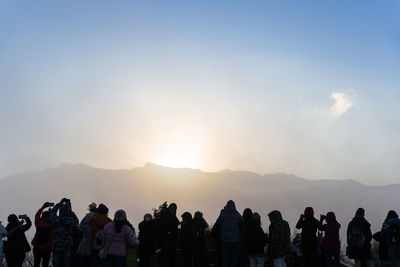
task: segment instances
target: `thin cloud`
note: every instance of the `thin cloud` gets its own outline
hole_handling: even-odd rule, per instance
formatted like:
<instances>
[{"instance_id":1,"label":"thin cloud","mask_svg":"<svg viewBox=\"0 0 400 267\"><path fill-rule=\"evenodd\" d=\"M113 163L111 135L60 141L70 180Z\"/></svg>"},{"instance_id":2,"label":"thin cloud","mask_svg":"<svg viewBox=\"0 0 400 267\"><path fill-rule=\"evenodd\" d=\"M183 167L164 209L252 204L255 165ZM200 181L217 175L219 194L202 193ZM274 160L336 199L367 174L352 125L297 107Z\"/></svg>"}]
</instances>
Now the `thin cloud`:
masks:
<instances>
[{"instance_id":1,"label":"thin cloud","mask_svg":"<svg viewBox=\"0 0 400 267\"><path fill-rule=\"evenodd\" d=\"M335 118L339 118L340 117L350 109L355 106L356 106L356 103L354 97L347 93L343 92L334 92L331 94L331 98L336 102L332 105L330 109L331 113Z\"/></svg>"}]
</instances>

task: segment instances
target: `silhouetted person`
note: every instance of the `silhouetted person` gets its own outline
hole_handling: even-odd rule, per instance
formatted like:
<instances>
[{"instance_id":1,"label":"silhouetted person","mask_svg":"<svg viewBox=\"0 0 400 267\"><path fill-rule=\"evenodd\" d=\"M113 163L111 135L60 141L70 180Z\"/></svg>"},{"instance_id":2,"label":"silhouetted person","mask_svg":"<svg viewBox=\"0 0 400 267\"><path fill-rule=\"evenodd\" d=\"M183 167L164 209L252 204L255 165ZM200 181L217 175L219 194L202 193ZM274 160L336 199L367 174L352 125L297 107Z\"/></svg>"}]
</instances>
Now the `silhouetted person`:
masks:
<instances>
[{"instance_id":1,"label":"silhouetted person","mask_svg":"<svg viewBox=\"0 0 400 267\"><path fill-rule=\"evenodd\" d=\"M6 227L6 231L8 232L6 245L5 246L5 252L4 250L7 266L12 267L21 267L25 259L26 253L30 251L31 249L24 233L29 230L32 225L30 218L25 215L19 217L24 221L19 221L18 217L14 213L8 217L8 224Z\"/></svg>"},{"instance_id":2,"label":"silhouetted person","mask_svg":"<svg viewBox=\"0 0 400 267\"><path fill-rule=\"evenodd\" d=\"M288 223L282 217L281 212L276 210L269 213L268 216L271 223L269 227L269 241L267 254L273 261L275 267L286 267L285 258L287 256L290 254L290 248L291 244L290 235L290 228Z\"/></svg>"},{"instance_id":3,"label":"silhouetted person","mask_svg":"<svg viewBox=\"0 0 400 267\"><path fill-rule=\"evenodd\" d=\"M370 223L365 219L365 213L364 209L360 208L356 212L355 216L349 224L347 230L347 254L350 258L355 260L355 267L373 266L371 251L371 242L372 236Z\"/></svg>"},{"instance_id":4,"label":"silhouetted person","mask_svg":"<svg viewBox=\"0 0 400 267\"><path fill-rule=\"evenodd\" d=\"M391 266L389 257L388 252L388 242L386 242L385 237L380 230L373 235L373 239L379 242L379 262L381 267L389 267ZM388 212L387 216L384 221L383 225L388 221L392 219L396 218L397 214L396 212L392 210Z\"/></svg>"},{"instance_id":5,"label":"silhouetted person","mask_svg":"<svg viewBox=\"0 0 400 267\"><path fill-rule=\"evenodd\" d=\"M185 265L185 267L192 267L193 265L193 259L194 243L195 239L196 231L193 221L192 216L189 212L186 212L182 214L182 218L180 236L180 245Z\"/></svg>"},{"instance_id":6,"label":"silhouetted person","mask_svg":"<svg viewBox=\"0 0 400 267\"><path fill-rule=\"evenodd\" d=\"M229 200L224 210L217 220L217 223L220 223L221 227L221 241L222 263L223 267L236 267L238 264L238 260L240 249L240 238L239 234L240 230L240 226L244 221L241 215L237 212L235 204L232 200Z\"/></svg>"},{"instance_id":7,"label":"silhouetted person","mask_svg":"<svg viewBox=\"0 0 400 267\"><path fill-rule=\"evenodd\" d=\"M316 266L316 262L318 255L318 244L317 233L319 226L319 222L314 216L314 211L311 207L307 207L297 223L296 226L297 229L302 229L302 239L301 250L304 256L305 266L311 267Z\"/></svg>"},{"instance_id":8,"label":"silhouetted person","mask_svg":"<svg viewBox=\"0 0 400 267\"><path fill-rule=\"evenodd\" d=\"M32 241L33 248L34 262L34 267L39 267L41 263L43 267L49 266L50 259L52 250L52 224L50 220L50 215L49 211L43 211L47 208L51 207L50 203L46 202L37 212L35 216L35 222L36 232L34 237Z\"/></svg>"},{"instance_id":9,"label":"silhouetted person","mask_svg":"<svg viewBox=\"0 0 400 267\"><path fill-rule=\"evenodd\" d=\"M388 257L391 266L399 266L400 262L400 221L398 215L395 211L391 210L388 214L387 218L384 223L382 227L381 233L383 242L385 242L387 247Z\"/></svg>"},{"instance_id":10,"label":"silhouetted person","mask_svg":"<svg viewBox=\"0 0 400 267\"><path fill-rule=\"evenodd\" d=\"M108 210L107 206L101 203L98 207L94 215L88 220L88 224L90 227L90 243L91 247L90 262L90 267L96 267L100 264L100 260L98 255L103 246L104 241L103 230L104 226L108 223L112 221L108 216L109 208Z\"/></svg>"},{"instance_id":11,"label":"silhouetted person","mask_svg":"<svg viewBox=\"0 0 400 267\"><path fill-rule=\"evenodd\" d=\"M139 224L139 239L140 243L139 248L139 257L140 255L139 267L150 267L151 265L151 259L153 254L155 250L155 244L154 246L155 238L155 229L152 216L151 214L146 214L143 221Z\"/></svg>"},{"instance_id":12,"label":"silhouetted person","mask_svg":"<svg viewBox=\"0 0 400 267\"><path fill-rule=\"evenodd\" d=\"M175 203L171 203L166 210L162 211L160 224L161 228L162 252L161 250L162 256L162 262L163 266L168 267L175 267L175 262L176 248L178 236L178 227L180 223L176 216L177 209L177 205Z\"/></svg>"},{"instance_id":13,"label":"silhouetted person","mask_svg":"<svg viewBox=\"0 0 400 267\"><path fill-rule=\"evenodd\" d=\"M104 234L104 249L107 255L103 262L103 267L124 267L126 262L127 245L133 247L139 245L139 241L135 238L134 233L129 226L126 214L124 210L117 210L114 216L114 220L106 225L103 230Z\"/></svg>"},{"instance_id":14,"label":"silhouetted person","mask_svg":"<svg viewBox=\"0 0 400 267\"><path fill-rule=\"evenodd\" d=\"M83 259L83 265L87 267L88 266L90 266L91 245L90 242L91 232L91 228L89 224L88 225L89 220L93 217L97 210L97 206L96 203L91 203L88 207L89 211L81 221L80 224L80 228L82 232L82 237L81 241L77 250L77 255L80 255Z\"/></svg>"},{"instance_id":15,"label":"silhouetted person","mask_svg":"<svg viewBox=\"0 0 400 267\"><path fill-rule=\"evenodd\" d=\"M221 223L217 220L215 224L213 226L211 230L211 235L213 238L215 242L216 252L216 266L218 267L222 267L222 261L221 242ZM221 216L224 210L221 210L220 212L220 216Z\"/></svg>"},{"instance_id":16,"label":"silhouetted person","mask_svg":"<svg viewBox=\"0 0 400 267\"><path fill-rule=\"evenodd\" d=\"M326 261L326 267L340 267L340 243L339 232L341 225L337 222L335 214L332 212L328 212L326 216L321 215L320 222L320 230L324 232L325 236L323 241L323 245L324 253ZM324 224L324 220L327 222Z\"/></svg>"},{"instance_id":17,"label":"silhouetted person","mask_svg":"<svg viewBox=\"0 0 400 267\"><path fill-rule=\"evenodd\" d=\"M208 224L203 217L203 215L200 211L196 211L194 217L193 222L195 227L196 233L195 232L194 253L194 267L201 267L199 266L207 267L209 266L208 257L208 253L206 239L206 230L209 226Z\"/></svg>"},{"instance_id":18,"label":"silhouetted person","mask_svg":"<svg viewBox=\"0 0 400 267\"><path fill-rule=\"evenodd\" d=\"M50 212L50 219L52 223L53 239L53 258L52 262L54 267L67 267L71 266L72 259L73 255L74 245L74 230L76 226L79 222L75 214L72 210L70 200L65 198L58 202Z\"/></svg>"},{"instance_id":19,"label":"silhouetted person","mask_svg":"<svg viewBox=\"0 0 400 267\"><path fill-rule=\"evenodd\" d=\"M265 257L264 248L267 242L267 236L264 232L261 226L261 219L259 213L253 213L249 221L247 217L246 234L245 245L248 256L250 267L263 267L265 262Z\"/></svg>"},{"instance_id":20,"label":"silhouetted person","mask_svg":"<svg viewBox=\"0 0 400 267\"><path fill-rule=\"evenodd\" d=\"M244 222L245 223L241 224L240 231L240 242L241 240L240 249L239 267L244 267L248 266L249 262L249 255L247 249L246 243L247 235L247 231L248 225L251 221L253 212L250 208L245 208L242 215Z\"/></svg>"},{"instance_id":21,"label":"silhouetted person","mask_svg":"<svg viewBox=\"0 0 400 267\"><path fill-rule=\"evenodd\" d=\"M7 231L4 226L3 227L1 220L0 223L0 267L4 266L3 265L3 249L4 245L3 238L5 238L7 235Z\"/></svg>"}]
</instances>

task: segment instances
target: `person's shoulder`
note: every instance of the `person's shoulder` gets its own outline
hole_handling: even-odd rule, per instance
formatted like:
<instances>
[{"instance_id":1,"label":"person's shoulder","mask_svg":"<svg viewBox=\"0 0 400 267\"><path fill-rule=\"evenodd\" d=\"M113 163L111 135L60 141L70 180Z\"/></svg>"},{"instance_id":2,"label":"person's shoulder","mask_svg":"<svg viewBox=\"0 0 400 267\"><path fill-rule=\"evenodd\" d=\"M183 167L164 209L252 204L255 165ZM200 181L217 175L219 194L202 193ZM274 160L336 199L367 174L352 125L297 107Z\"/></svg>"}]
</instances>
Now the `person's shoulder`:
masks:
<instances>
[{"instance_id":1,"label":"person's shoulder","mask_svg":"<svg viewBox=\"0 0 400 267\"><path fill-rule=\"evenodd\" d=\"M114 227L114 222L112 221L106 224L105 225L103 229L104 229L104 231L108 230Z\"/></svg>"}]
</instances>

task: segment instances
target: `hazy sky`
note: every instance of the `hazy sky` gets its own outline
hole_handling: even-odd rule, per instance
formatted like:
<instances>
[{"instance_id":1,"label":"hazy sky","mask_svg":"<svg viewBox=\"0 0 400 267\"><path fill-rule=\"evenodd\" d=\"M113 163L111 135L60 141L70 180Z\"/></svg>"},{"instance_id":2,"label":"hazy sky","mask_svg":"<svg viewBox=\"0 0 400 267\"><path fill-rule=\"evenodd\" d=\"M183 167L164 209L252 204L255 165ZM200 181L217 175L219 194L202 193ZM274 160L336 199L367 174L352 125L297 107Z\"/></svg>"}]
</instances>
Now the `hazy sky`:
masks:
<instances>
[{"instance_id":1,"label":"hazy sky","mask_svg":"<svg viewBox=\"0 0 400 267\"><path fill-rule=\"evenodd\" d=\"M82 162L105 168L131 168L149 161L175 167L186 166L211 171L223 169L244 169L264 173L286 172L307 178L354 178L370 184L400 182L400 104L400 1L345 0L331 1L96 1L0 1L0 177L20 172L56 166L64 162Z\"/></svg>"}]
</instances>

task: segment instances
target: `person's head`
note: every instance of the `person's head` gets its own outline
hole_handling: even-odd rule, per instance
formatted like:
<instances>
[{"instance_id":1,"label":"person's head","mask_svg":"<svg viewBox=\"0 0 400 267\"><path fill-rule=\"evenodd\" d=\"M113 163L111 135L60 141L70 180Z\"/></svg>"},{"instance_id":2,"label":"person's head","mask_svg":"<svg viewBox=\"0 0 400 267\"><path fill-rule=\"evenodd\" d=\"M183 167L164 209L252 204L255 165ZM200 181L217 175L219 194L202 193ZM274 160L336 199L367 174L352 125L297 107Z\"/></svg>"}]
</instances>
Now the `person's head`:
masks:
<instances>
[{"instance_id":1,"label":"person's head","mask_svg":"<svg viewBox=\"0 0 400 267\"><path fill-rule=\"evenodd\" d=\"M336 222L336 216L334 212L328 212L326 216L326 221L327 223L331 223Z\"/></svg>"},{"instance_id":2,"label":"person's head","mask_svg":"<svg viewBox=\"0 0 400 267\"><path fill-rule=\"evenodd\" d=\"M12 214L8 216L8 222L10 225L14 225L19 223L19 220L17 216L18 215Z\"/></svg>"},{"instance_id":3,"label":"person's head","mask_svg":"<svg viewBox=\"0 0 400 267\"><path fill-rule=\"evenodd\" d=\"M168 209L171 215L176 215L177 209L177 205L175 203L171 203L168 207Z\"/></svg>"},{"instance_id":4,"label":"person's head","mask_svg":"<svg viewBox=\"0 0 400 267\"><path fill-rule=\"evenodd\" d=\"M365 216L365 210L362 208L358 208L356 212L355 217L362 218Z\"/></svg>"},{"instance_id":5,"label":"person's head","mask_svg":"<svg viewBox=\"0 0 400 267\"><path fill-rule=\"evenodd\" d=\"M120 233L121 231L122 226L127 224L127 218L126 213L125 211L121 209L122 210L117 210L114 215L114 219L115 229L116 233Z\"/></svg>"},{"instance_id":6,"label":"person's head","mask_svg":"<svg viewBox=\"0 0 400 267\"><path fill-rule=\"evenodd\" d=\"M68 202L64 202L62 203L61 204L59 209L59 213L60 217L69 217L71 213L71 208L70 204L66 203Z\"/></svg>"},{"instance_id":7,"label":"person's head","mask_svg":"<svg viewBox=\"0 0 400 267\"><path fill-rule=\"evenodd\" d=\"M50 220L50 212L48 211L44 211L41 216L41 219L45 220L47 220L45 221Z\"/></svg>"},{"instance_id":8,"label":"person's head","mask_svg":"<svg viewBox=\"0 0 400 267\"><path fill-rule=\"evenodd\" d=\"M94 202L93 202L88 206L88 210L93 213L96 213L97 211L97 204Z\"/></svg>"},{"instance_id":9,"label":"person's head","mask_svg":"<svg viewBox=\"0 0 400 267\"><path fill-rule=\"evenodd\" d=\"M393 219L398 219L399 217L397 213L393 210L390 210L387 215L387 216L385 220L385 222L390 220Z\"/></svg>"},{"instance_id":10,"label":"person's head","mask_svg":"<svg viewBox=\"0 0 400 267\"><path fill-rule=\"evenodd\" d=\"M101 203L98 207L97 209L97 213L100 214L107 215L109 211L109 210L105 204Z\"/></svg>"},{"instance_id":11,"label":"person's head","mask_svg":"<svg viewBox=\"0 0 400 267\"><path fill-rule=\"evenodd\" d=\"M144 220L145 222L149 222L152 221L153 218L151 214L148 213L144 215Z\"/></svg>"},{"instance_id":12,"label":"person's head","mask_svg":"<svg viewBox=\"0 0 400 267\"><path fill-rule=\"evenodd\" d=\"M233 213L237 211L236 208L236 206L233 200L229 200L227 203L226 208L225 206L225 211L228 213Z\"/></svg>"},{"instance_id":13,"label":"person's head","mask_svg":"<svg viewBox=\"0 0 400 267\"><path fill-rule=\"evenodd\" d=\"M271 223L274 223L278 221L282 220L282 216L280 211L276 210L273 211L268 214L268 218L269 217Z\"/></svg>"},{"instance_id":14,"label":"person's head","mask_svg":"<svg viewBox=\"0 0 400 267\"><path fill-rule=\"evenodd\" d=\"M314 215L314 211L312 207L309 207L305 208L304 214L306 218L313 217Z\"/></svg>"},{"instance_id":15,"label":"person's head","mask_svg":"<svg viewBox=\"0 0 400 267\"><path fill-rule=\"evenodd\" d=\"M191 213L187 212L185 212L180 216L182 217L182 221L185 223L186 222L190 222L192 220L192 216Z\"/></svg>"},{"instance_id":16,"label":"person's head","mask_svg":"<svg viewBox=\"0 0 400 267\"><path fill-rule=\"evenodd\" d=\"M251 209L250 208L246 208L243 212L243 217L244 221L248 222L246 221L248 221L252 218L252 214L253 214Z\"/></svg>"},{"instance_id":17,"label":"person's head","mask_svg":"<svg viewBox=\"0 0 400 267\"><path fill-rule=\"evenodd\" d=\"M260 215L256 212L254 213L252 213L251 217L251 221L259 225L261 225L261 219Z\"/></svg>"},{"instance_id":18,"label":"person's head","mask_svg":"<svg viewBox=\"0 0 400 267\"><path fill-rule=\"evenodd\" d=\"M199 211L196 211L194 215L194 218L199 218L199 219L203 218L203 213Z\"/></svg>"}]
</instances>

